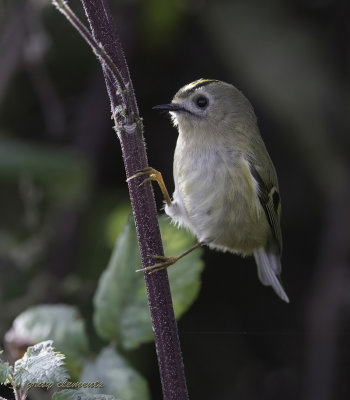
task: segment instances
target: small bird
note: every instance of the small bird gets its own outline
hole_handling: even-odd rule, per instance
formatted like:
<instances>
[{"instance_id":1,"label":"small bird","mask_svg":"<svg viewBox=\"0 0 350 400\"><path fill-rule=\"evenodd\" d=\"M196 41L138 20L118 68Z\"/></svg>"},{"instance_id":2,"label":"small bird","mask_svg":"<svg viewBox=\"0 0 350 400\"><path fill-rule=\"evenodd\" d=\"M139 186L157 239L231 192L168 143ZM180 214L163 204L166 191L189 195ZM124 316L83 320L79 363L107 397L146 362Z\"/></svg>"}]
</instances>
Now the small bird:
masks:
<instances>
[{"instance_id":1,"label":"small bird","mask_svg":"<svg viewBox=\"0 0 350 400\"><path fill-rule=\"evenodd\" d=\"M173 122L179 133L174 156L173 170L175 185L172 201L167 191L160 172L148 167L128 179L147 174L145 181L158 181L166 202L165 212L177 224L188 229L197 238L198 243L186 252L176 257L153 257L163 261L145 269L152 272L169 266L202 244L220 251L226 251L244 256L254 255L257 266L258 276L263 285L270 286L283 301L290 302L280 282L281 266L282 239L280 222L281 206L277 176L274 166L268 154L257 125L257 119L252 106L245 96L232 85L215 79L200 79L181 88L175 95L170 104L159 105L152 108L169 111Z\"/></svg>"}]
</instances>

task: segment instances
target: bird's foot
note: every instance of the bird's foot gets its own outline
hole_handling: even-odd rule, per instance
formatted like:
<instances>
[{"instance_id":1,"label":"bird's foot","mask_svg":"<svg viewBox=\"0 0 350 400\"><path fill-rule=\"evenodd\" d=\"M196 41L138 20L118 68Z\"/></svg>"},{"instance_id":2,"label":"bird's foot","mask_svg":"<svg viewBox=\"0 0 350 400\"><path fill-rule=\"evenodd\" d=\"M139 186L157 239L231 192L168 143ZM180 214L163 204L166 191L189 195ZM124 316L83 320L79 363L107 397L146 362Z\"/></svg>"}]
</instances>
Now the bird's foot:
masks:
<instances>
[{"instance_id":1,"label":"bird's foot","mask_svg":"<svg viewBox=\"0 0 350 400\"><path fill-rule=\"evenodd\" d=\"M126 180L128 182L133 179L143 176L148 176L138 185L140 186L149 181L154 181L158 182L162 180L162 176L160 172L151 167L147 167L140 170L135 174L130 177Z\"/></svg>"},{"instance_id":2,"label":"bird's foot","mask_svg":"<svg viewBox=\"0 0 350 400\"><path fill-rule=\"evenodd\" d=\"M156 181L158 184L162 192L163 196L165 200L168 205L171 205L171 200L165 185L164 182L161 172L151 167L147 167L142 169L135 174L130 177L126 180L128 182L133 179L138 177L145 176L145 178L139 185L139 187L143 185L144 183L152 181Z\"/></svg>"},{"instance_id":3,"label":"bird's foot","mask_svg":"<svg viewBox=\"0 0 350 400\"><path fill-rule=\"evenodd\" d=\"M135 272L139 272L142 271L147 272L151 274L167 268L174 264L185 256L204 244L203 242L198 242L193 246L186 251L181 254L177 256L170 257L162 256L156 256L158 255L151 257L155 260L158 260L163 261L152 265L138 270Z\"/></svg>"},{"instance_id":4,"label":"bird's foot","mask_svg":"<svg viewBox=\"0 0 350 400\"><path fill-rule=\"evenodd\" d=\"M177 262L181 257L176 257L156 256L151 257L155 260L158 260L162 262L160 262L155 264L138 270L135 272L142 272L140 271L146 272L150 274L166 269Z\"/></svg>"}]
</instances>

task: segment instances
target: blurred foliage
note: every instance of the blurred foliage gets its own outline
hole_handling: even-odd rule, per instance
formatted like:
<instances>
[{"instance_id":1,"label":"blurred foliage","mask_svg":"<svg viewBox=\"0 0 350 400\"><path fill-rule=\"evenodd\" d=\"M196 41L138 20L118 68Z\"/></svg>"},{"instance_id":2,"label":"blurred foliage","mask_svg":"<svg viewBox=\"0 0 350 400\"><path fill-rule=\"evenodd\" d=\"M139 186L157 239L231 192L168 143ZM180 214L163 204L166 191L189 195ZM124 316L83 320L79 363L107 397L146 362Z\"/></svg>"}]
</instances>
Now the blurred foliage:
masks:
<instances>
[{"instance_id":1,"label":"blurred foliage","mask_svg":"<svg viewBox=\"0 0 350 400\"><path fill-rule=\"evenodd\" d=\"M146 295L146 290L142 273L135 273L136 269L141 268L141 260L138 248L135 226L133 221L130 217L114 248L109 264L100 279L94 299L95 310L94 319L96 330L103 339L116 342L125 349L131 349L138 346L142 343L153 340L153 335ZM169 268L169 277L174 308L176 318L180 317L190 306L198 294L200 286L200 274L203 268L203 262L200 261L201 251L197 251L182 259L176 264L176 268ZM169 219L163 218L159 219L165 254L177 255L182 253L195 244L195 240L188 232L179 230L170 224ZM118 222L120 218L117 214L115 217Z\"/></svg>"},{"instance_id":2,"label":"blurred foliage","mask_svg":"<svg viewBox=\"0 0 350 400\"><path fill-rule=\"evenodd\" d=\"M167 103L182 85L201 77L218 78L235 84L251 100L257 114L262 134L278 172L283 204L282 226L284 239L283 278L291 303L289 307L280 304L273 294L258 283L253 260L205 251L206 268L200 297L180 321L179 326L191 398L243 398L247 400L273 398L317 400L348 399L350 395L346 366L349 362L347 328L349 317L349 218L348 207L350 127L349 30L350 2L334 0L223 0L119 1L109 0L125 50L144 123L150 165L162 171L169 190L173 182L171 170L176 133L167 119L150 110L153 105ZM93 308L91 302L99 277L107 264L117 235L125 221L116 210L121 206L127 212L125 175L117 139L113 132L106 92L96 59L70 26L46 0L2 0L0 5L0 300L3 311L0 315L0 334L2 338L15 317L33 304L64 303L76 305L84 316L92 350L101 350L101 340L95 333L92 320ZM161 397L153 347L144 345L134 353L129 351L130 360L151 383L152 399ZM72 1L71 6L83 17L81 3Z\"/></svg>"},{"instance_id":3,"label":"blurred foliage","mask_svg":"<svg viewBox=\"0 0 350 400\"><path fill-rule=\"evenodd\" d=\"M85 159L78 153L68 149L28 144L18 141L0 140L0 179L6 182L15 180L22 176L29 176L39 186L45 188L45 194L49 196L48 201L59 204L62 208L65 203L71 204L83 202L92 179L89 165Z\"/></svg>"},{"instance_id":4,"label":"blurred foliage","mask_svg":"<svg viewBox=\"0 0 350 400\"><path fill-rule=\"evenodd\" d=\"M14 366L10 366L9 363L0 361L0 367L1 373L0 384L11 385L17 399L25 400L27 397L27 392L33 387L42 385L47 388L51 387L60 382L66 381L69 376L64 366L64 355L54 350L52 341L50 340L38 343L33 346L29 346L21 358L15 361Z\"/></svg>"},{"instance_id":5,"label":"blurred foliage","mask_svg":"<svg viewBox=\"0 0 350 400\"><path fill-rule=\"evenodd\" d=\"M14 321L11 329L6 333L5 342L9 355L14 359L21 357L27 346L49 339L53 341L56 348L65 355L67 368L72 378L80 382L103 382L104 388L93 390L97 394L106 393L127 400L146 399L150 398L147 382L114 347L104 348L94 360L90 360L92 355L84 322L77 308L63 304L34 306L21 313ZM94 298L94 323L97 333L106 341L117 344L118 349L130 350L152 340L153 336L143 274L135 272L135 268L141 265L134 222L132 218L127 216L130 210L123 206L117 212L113 212L113 218L116 222L110 225L119 230L120 221L127 219L114 248L109 264L100 278ZM197 251L188 257L169 273L176 317L179 318L190 306L198 295L200 284L200 275L204 264L200 261L201 251ZM165 249L181 253L194 243L194 239L185 231L176 229L168 219L161 218L160 223ZM66 392L61 395L70 398L72 392Z\"/></svg>"},{"instance_id":6,"label":"blurred foliage","mask_svg":"<svg viewBox=\"0 0 350 400\"><path fill-rule=\"evenodd\" d=\"M17 355L17 350L20 344L34 344L49 339L53 341L56 348L66 356L66 365L71 376L78 378L82 368L83 357L86 357L89 350L87 334L85 328L85 324L76 308L65 305L41 305L30 308L19 315L14 321L11 329L6 333L6 344L8 349L12 349L12 355L15 359Z\"/></svg>"},{"instance_id":7,"label":"blurred foliage","mask_svg":"<svg viewBox=\"0 0 350 400\"><path fill-rule=\"evenodd\" d=\"M145 44L151 49L168 46L175 42L183 21L183 16L186 10L187 5L185 0L169 0L165 1L161 0L148 0L143 3L142 14L143 29L145 36Z\"/></svg>"},{"instance_id":8,"label":"blurred foliage","mask_svg":"<svg viewBox=\"0 0 350 400\"><path fill-rule=\"evenodd\" d=\"M144 378L114 349L110 347L111 348L104 348L93 362L87 362L84 367L81 377L81 382L93 382L98 381L103 382L104 386L103 388L96 391L98 393L109 393L114 395L116 399L134 400L141 399L147 400L151 398L149 392L148 385Z\"/></svg>"}]
</instances>

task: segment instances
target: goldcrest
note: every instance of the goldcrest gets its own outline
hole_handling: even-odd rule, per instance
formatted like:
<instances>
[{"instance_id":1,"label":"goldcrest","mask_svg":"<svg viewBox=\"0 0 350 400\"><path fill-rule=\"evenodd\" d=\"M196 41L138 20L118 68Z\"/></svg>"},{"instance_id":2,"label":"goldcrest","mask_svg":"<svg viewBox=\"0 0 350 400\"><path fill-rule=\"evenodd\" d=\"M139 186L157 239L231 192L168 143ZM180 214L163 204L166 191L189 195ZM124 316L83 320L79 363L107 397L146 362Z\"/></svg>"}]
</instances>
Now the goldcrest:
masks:
<instances>
[{"instance_id":1,"label":"goldcrest","mask_svg":"<svg viewBox=\"0 0 350 400\"><path fill-rule=\"evenodd\" d=\"M175 95L171 103L153 107L156 109L169 111L174 125L179 133L175 151L173 167L175 190L171 201L159 172L151 168L137 175L148 174L148 180L158 180L166 199L165 212L177 224L188 229L198 240L198 246L203 244L213 249L230 252L244 256L253 255L257 265L258 276L263 285L270 286L283 301L290 302L280 282L281 267L282 239L280 223L281 205L277 176L274 166L268 154L257 125L257 119L251 104L243 94L231 84L212 79L200 79L181 88ZM164 258L170 262L157 264L157 267L168 266L184 255L178 257Z\"/></svg>"}]
</instances>

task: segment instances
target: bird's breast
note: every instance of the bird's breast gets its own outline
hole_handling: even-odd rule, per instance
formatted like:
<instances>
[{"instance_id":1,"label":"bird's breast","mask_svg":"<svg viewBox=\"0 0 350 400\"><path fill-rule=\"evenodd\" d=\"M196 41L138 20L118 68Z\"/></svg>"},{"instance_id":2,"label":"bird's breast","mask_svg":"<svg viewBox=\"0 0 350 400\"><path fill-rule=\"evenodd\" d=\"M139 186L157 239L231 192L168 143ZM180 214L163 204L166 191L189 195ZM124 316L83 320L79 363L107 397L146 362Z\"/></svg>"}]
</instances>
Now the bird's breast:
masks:
<instances>
[{"instance_id":1,"label":"bird's breast","mask_svg":"<svg viewBox=\"0 0 350 400\"><path fill-rule=\"evenodd\" d=\"M219 148L200 146L196 148L176 148L174 160L174 172L175 186L174 199L181 210L181 224L187 226L199 239L210 243L219 248L240 248L247 247L247 253L249 245L241 245L241 237L251 237L253 248L256 241L249 231L251 227L262 226L262 232L256 231L259 237L257 241L261 240L260 236L266 236L266 227L261 225L261 209L256 191L250 180L249 168L245 164L242 155L235 153L234 149L225 147Z\"/></svg>"},{"instance_id":2,"label":"bird's breast","mask_svg":"<svg viewBox=\"0 0 350 400\"><path fill-rule=\"evenodd\" d=\"M200 146L193 148L187 148L180 150L177 148L174 158L174 177L176 189L181 194L187 209L193 208L194 204L205 203L209 200L208 195L212 194L215 185L222 185L226 169L218 150L210 147Z\"/></svg>"},{"instance_id":3,"label":"bird's breast","mask_svg":"<svg viewBox=\"0 0 350 400\"><path fill-rule=\"evenodd\" d=\"M184 211L184 216L188 222L187 226L194 226L197 231L200 230L211 221L218 219L225 205L228 186L233 186L228 177L229 169L220 149L209 146L202 145L194 146L182 146L178 144L175 152L174 161L174 169L175 191L174 196ZM230 166L232 169L234 160L231 156Z\"/></svg>"}]
</instances>

